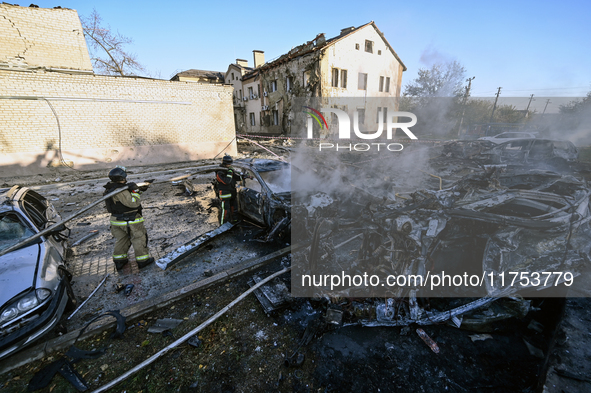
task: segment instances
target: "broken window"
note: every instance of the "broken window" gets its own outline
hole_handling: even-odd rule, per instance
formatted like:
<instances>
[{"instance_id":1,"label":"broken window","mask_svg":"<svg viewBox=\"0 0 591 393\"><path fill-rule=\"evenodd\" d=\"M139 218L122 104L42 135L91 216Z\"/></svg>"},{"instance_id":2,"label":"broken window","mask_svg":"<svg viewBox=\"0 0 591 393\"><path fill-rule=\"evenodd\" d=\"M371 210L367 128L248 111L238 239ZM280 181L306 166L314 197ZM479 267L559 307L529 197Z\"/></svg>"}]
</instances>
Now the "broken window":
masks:
<instances>
[{"instance_id":1,"label":"broken window","mask_svg":"<svg viewBox=\"0 0 591 393\"><path fill-rule=\"evenodd\" d=\"M251 113L249 114L250 118L250 125L252 126L256 126L256 122L255 113Z\"/></svg>"},{"instance_id":2,"label":"broken window","mask_svg":"<svg viewBox=\"0 0 591 393\"><path fill-rule=\"evenodd\" d=\"M390 90L390 77L386 77L385 82L385 92L389 92Z\"/></svg>"},{"instance_id":3,"label":"broken window","mask_svg":"<svg viewBox=\"0 0 591 393\"><path fill-rule=\"evenodd\" d=\"M347 70L341 70L341 88L347 88Z\"/></svg>"},{"instance_id":4,"label":"broken window","mask_svg":"<svg viewBox=\"0 0 591 393\"><path fill-rule=\"evenodd\" d=\"M303 83L305 87L308 87L309 85L310 75L310 71L305 71L303 74Z\"/></svg>"},{"instance_id":5,"label":"broken window","mask_svg":"<svg viewBox=\"0 0 591 393\"><path fill-rule=\"evenodd\" d=\"M373 53L373 41L365 40L365 51L369 53Z\"/></svg>"},{"instance_id":6,"label":"broken window","mask_svg":"<svg viewBox=\"0 0 591 393\"><path fill-rule=\"evenodd\" d=\"M358 76L358 90L367 90L367 73L359 73Z\"/></svg>"},{"instance_id":7,"label":"broken window","mask_svg":"<svg viewBox=\"0 0 591 393\"><path fill-rule=\"evenodd\" d=\"M244 170L244 172L251 176L247 177L244 177L244 186L257 192L261 192L262 191L262 187L257 179L254 175L252 171L248 170Z\"/></svg>"},{"instance_id":8,"label":"broken window","mask_svg":"<svg viewBox=\"0 0 591 393\"><path fill-rule=\"evenodd\" d=\"M337 87L339 86L338 81L339 83L339 71L337 68L333 68L332 71L332 87Z\"/></svg>"},{"instance_id":9,"label":"broken window","mask_svg":"<svg viewBox=\"0 0 591 393\"><path fill-rule=\"evenodd\" d=\"M273 125L279 125L279 118L277 109L272 111L273 119Z\"/></svg>"},{"instance_id":10,"label":"broken window","mask_svg":"<svg viewBox=\"0 0 591 393\"><path fill-rule=\"evenodd\" d=\"M0 250L8 248L29 237L34 235L34 232L21 222L17 216L11 212L0 216Z\"/></svg>"},{"instance_id":11,"label":"broken window","mask_svg":"<svg viewBox=\"0 0 591 393\"><path fill-rule=\"evenodd\" d=\"M277 80L273 80L271 83L271 92L273 92L277 91Z\"/></svg>"},{"instance_id":12,"label":"broken window","mask_svg":"<svg viewBox=\"0 0 591 393\"><path fill-rule=\"evenodd\" d=\"M293 81L291 76L288 76L286 79L286 91L290 92L293 84Z\"/></svg>"},{"instance_id":13,"label":"broken window","mask_svg":"<svg viewBox=\"0 0 591 393\"><path fill-rule=\"evenodd\" d=\"M365 124L365 108L357 108L358 114L358 120L359 120L358 124Z\"/></svg>"},{"instance_id":14,"label":"broken window","mask_svg":"<svg viewBox=\"0 0 591 393\"><path fill-rule=\"evenodd\" d=\"M380 76L379 81L379 92L383 92L384 90L384 76Z\"/></svg>"}]
</instances>

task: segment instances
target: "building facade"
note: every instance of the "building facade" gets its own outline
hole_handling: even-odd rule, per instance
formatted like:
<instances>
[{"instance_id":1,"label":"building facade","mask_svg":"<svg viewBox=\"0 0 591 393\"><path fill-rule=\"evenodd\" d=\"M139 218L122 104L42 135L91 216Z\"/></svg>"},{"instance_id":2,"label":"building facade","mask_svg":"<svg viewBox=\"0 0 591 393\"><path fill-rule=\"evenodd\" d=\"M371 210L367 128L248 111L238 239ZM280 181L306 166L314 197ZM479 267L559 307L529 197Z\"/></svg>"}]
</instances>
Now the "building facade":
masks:
<instances>
[{"instance_id":1,"label":"building facade","mask_svg":"<svg viewBox=\"0 0 591 393\"><path fill-rule=\"evenodd\" d=\"M246 134L253 133L290 134L294 114L292 107L296 98L309 97L321 97L330 104L330 99L347 98L356 98L361 104L343 109L350 113L358 112L362 127L371 128L379 120L377 116L378 112L397 111L397 104L380 104L380 100L365 98L378 98L391 103L400 97L402 75L406 67L373 21L357 28L353 27L343 29L338 36L328 39L322 34L317 35L314 39L267 63L261 64L260 51L254 51L255 67L241 75L241 80L232 83L241 96L240 109L235 111L237 133Z\"/></svg>"}]
</instances>

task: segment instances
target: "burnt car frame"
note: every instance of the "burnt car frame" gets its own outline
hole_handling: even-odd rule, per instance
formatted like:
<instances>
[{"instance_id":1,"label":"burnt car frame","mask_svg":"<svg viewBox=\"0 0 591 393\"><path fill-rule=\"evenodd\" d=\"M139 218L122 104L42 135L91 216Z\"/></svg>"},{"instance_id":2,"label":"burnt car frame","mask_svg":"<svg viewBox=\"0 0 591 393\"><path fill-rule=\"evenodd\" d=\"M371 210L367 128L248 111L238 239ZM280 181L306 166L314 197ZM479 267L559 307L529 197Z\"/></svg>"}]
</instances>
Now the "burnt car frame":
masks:
<instances>
[{"instance_id":1,"label":"burnt car frame","mask_svg":"<svg viewBox=\"0 0 591 393\"><path fill-rule=\"evenodd\" d=\"M279 160L263 159L240 159L233 162L232 166L240 174L244 175L241 181L236 184L238 209L238 213L255 224L267 228L265 236L257 240L270 241L274 239L286 239L291 233L291 164ZM186 179L188 176L172 179L173 184L181 184L188 194L193 193L195 189L191 182ZM220 166L210 165L197 170L193 175L220 171L225 172L226 168ZM219 207L215 199L210 206ZM183 182L179 180L185 178Z\"/></svg>"},{"instance_id":2,"label":"burnt car frame","mask_svg":"<svg viewBox=\"0 0 591 393\"><path fill-rule=\"evenodd\" d=\"M295 254L302 273L337 275L345 269L349 275L366 275L419 277L424 281L430 276L460 276L464 274L481 278L477 286L455 286L434 290L428 286L412 284L368 291L368 287L343 287L330 291L318 288L303 296L318 297L324 295L340 298L367 298L363 301L349 305L349 321L367 326L400 326L412 324L426 325L450 321L456 326L478 329L491 322L513 317L522 317L530 310L531 302L522 297L543 297L557 290L563 290L591 266L591 217L589 197L591 193L586 181L553 172L520 168L505 172L501 167L466 175L450 187L438 191L425 189L415 191L402 203L375 200L360 210L359 218L353 222L343 219L339 213L324 218L324 224L305 225L313 239L326 239L313 242L307 249ZM551 274L549 280L535 276L534 272L564 272L562 276ZM349 203L362 204L353 193L351 201L336 211L350 210ZM503 277L519 276L516 286L512 284L515 280L499 280ZM303 282L300 276L296 273L296 282Z\"/></svg>"},{"instance_id":3,"label":"burnt car frame","mask_svg":"<svg viewBox=\"0 0 591 393\"><path fill-rule=\"evenodd\" d=\"M0 358L4 358L29 345L56 327L66 309L73 309L76 305L76 300L70 285L71 274L66 270L65 259L67 247L64 232L68 230L62 225L58 230L23 245L19 248L0 257ZM0 250L14 246L48 227L61 221L59 214L46 198L26 187L15 186L8 190L4 189L0 191Z\"/></svg>"},{"instance_id":4,"label":"burnt car frame","mask_svg":"<svg viewBox=\"0 0 591 393\"><path fill-rule=\"evenodd\" d=\"M498 145L487 151L481 153L483 158L493 164L534 164L542 163L555 164L573 162L578 159L578 151L572 142L563 140L556 140L537 138L528 138L526 139L516 139Z\"/></svg>"}]
</instances>

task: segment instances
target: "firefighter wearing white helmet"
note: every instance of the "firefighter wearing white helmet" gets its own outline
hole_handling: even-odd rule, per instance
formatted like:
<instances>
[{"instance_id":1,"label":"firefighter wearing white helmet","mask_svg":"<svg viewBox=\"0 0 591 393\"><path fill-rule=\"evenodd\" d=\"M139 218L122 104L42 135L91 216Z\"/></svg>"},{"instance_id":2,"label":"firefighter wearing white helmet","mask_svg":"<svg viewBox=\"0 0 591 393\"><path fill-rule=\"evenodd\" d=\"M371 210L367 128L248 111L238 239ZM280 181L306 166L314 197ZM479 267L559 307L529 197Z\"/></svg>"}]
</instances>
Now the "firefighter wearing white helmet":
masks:
<instances>
[{"instance_id":1,"label":"firefighter wearing white helmet","mask_svg":"<svg viewBox=\"0 0 591 393\"><path fill-rule=\"evenodd\" d=\"M147 187L139 187L133 182L127 183L127 173L124 167L119 166L109 171L109 177L111 181L104 186L105 190L104 195L108 194L118 188L125 188L127 189L106 200L107 211L111 214L110 221L112 234L116 239L113 255L113 261L117 270L121 270L128 262L128 254L129 248L133 245L136 261L139 268L143 268L154 262L154 258L149 256L148 241L148 237L142 214L141 198L140 195Z\"/></svg>"}]
</instances>

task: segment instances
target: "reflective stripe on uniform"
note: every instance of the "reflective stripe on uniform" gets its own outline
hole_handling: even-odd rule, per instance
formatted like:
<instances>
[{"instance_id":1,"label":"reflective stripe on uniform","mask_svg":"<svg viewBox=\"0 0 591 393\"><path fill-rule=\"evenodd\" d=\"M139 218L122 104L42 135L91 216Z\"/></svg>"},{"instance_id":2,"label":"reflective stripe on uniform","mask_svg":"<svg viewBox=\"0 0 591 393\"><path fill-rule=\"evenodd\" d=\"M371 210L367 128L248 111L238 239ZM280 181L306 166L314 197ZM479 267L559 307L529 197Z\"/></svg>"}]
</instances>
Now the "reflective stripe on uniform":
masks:
<instances>
[{"instance_id":1,"label":"reflective stripe on uniform","mask_svg":"<svg viewBox=\"0 0 591 393\"><path fill-rule=\"evenodd\" d=\"M220 225L224 224L224 220L225 212L224 206L225 202L222 201L221 208L221 220Z\"/></svg>"},{"instance_id":2,"label":"reflective stripe on uniform","mask_svg":"<svg viewBox=\"0 0 591 393\"><path fill-rule=\"evenodd\" d=\"M145 222L143 216L132 221L110 221L111 225L120 226L125 226L129 224L136 224L141 222Z\"/></svg>"},{"instance_id":3,"label":"reflective stripe on uniform","mask_svg":"<svg viewBox=\"0 0 591 393\"><path fill-rule=\"evenodd\" d=\"M135 198L137 198L139 201L140 197L140 194L138 193L131 193L132 198L132 202L135 202Z\"/></svg>"},{"instance_id":4,"label":"reflective stripe on uniform","mask_svg":"<svg viewBox=\"0 0 591 393\"><path fill-rule=\"evenodd\" d=\"M115 260L116 259L127 259L127 254L121 254L117 255L113 255L113 257L111 257Z\"/></svg>"},{"instance_id":5,"label":"reflective stripe on uniform","mask_svg":"<svg viewBox=\"0 0 591 393\"><path fill-rule=\"evenodd\" d=\"M220 198L228 198L232 196L232 194L220 194Z\"/></svg>"},{"instance_id":6,"label":"reflective stripe on uniform","mask_svg":"<svg viewBox=\"0 0 591 393\"><path fill-rule=\"evenodd\" d=\"M149 253L148 255L136 256L136 261L139 261L144 260L149 258Z\"/></svg>"}]
</instances>

